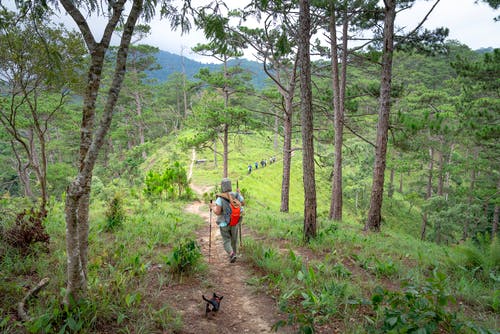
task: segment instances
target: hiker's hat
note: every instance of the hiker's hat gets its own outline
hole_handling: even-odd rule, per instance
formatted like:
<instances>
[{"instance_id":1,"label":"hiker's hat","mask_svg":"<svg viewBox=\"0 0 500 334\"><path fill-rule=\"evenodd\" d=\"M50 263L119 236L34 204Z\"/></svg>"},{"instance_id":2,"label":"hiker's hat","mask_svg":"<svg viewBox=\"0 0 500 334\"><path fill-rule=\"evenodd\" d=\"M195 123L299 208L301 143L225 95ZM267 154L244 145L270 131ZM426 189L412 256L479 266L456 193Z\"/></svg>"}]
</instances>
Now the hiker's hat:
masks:
<instances>
[{"instance_id":1,"label":"hiker's hat","mask_svg":"<svg viewBox=\"0 0 500 334\"><path fill-rule=\"evenodd\" d=\"M223 193L232 191L232 188L230 179L226 178L223 178L221 182L221 190Z\"/></svg>"}]
</instances>

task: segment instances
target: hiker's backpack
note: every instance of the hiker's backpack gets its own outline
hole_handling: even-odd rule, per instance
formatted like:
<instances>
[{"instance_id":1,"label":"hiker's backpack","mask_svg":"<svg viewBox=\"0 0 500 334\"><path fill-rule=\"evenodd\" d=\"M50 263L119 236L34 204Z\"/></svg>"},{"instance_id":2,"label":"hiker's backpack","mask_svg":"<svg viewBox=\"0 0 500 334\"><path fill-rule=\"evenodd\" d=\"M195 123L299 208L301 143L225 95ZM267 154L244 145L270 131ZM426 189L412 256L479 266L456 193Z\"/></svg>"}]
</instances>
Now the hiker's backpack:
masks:
<instances>
[{"instance_id":1,"label":"hiker's backpack","mask_svg":"<svg viewBox=\"0 0 500 334\"><path fill-rule=\"evenodd\" d=\"M240 219L241 215L241 202L236 198L229 193L224 193L216 195L222 198L222 199L228 202L230 210L224 210L225 221L229 223L229 226L233 226L237 225Z\"/></svg>"}]
</instances>

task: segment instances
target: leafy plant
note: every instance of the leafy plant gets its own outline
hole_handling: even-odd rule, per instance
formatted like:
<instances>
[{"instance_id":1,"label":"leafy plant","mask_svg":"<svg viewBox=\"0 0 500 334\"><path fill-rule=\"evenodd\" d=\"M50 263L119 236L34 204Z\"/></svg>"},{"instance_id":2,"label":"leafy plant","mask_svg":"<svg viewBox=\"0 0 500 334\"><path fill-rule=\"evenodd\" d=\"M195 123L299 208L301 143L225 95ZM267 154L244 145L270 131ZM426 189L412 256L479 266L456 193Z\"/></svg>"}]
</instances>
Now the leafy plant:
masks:
<instances>
[{"instance_id":1,"label":"leafy plant","mask_svg":"<svg viewBox=\"0 0 500 334\"><path fill-rule=\"evenodd\" d=\"M199 246L195 240L184 240L172 250L172 252L167 256L166 263L170 266L170 270L174 273L180 274L190 272L194 270L198 264L202 256Z\"/></svg>"},{"instance_id":2,"label":"leafy plant","mask_svg":"<svg viewBox=\"0 0 500 334\"><path fill-rule=\"evenodd\" d=\"M150 198L160 198L173 199L177 198L184 199L182 198L188 199L192 197L193 193L189 186L186 169L177 161L160 173L150 170L146 176L144 193Z\"/></svg>"},{"instance_id":3,"label":"leafy plant","mask_svg":"<svg viewBox=\"0 0 500 334\"><path fill-rule=\"evenodd\" d=\"M454 298L448 293L448 277L434 269L432 277L428 278L424 285L418 286L408 284L405 288L403 292L399 291L392 292L380 287L376 287L371 299L373 308L376 311L380 309L383 311L382 318L371 322L367 328L370 333L433 333L441 331L449 333L459 333L467 329L479 333L491 333L488 330L467 324L462 322L457 319L456 313L448 310L449 303L454 302Z\"/></svg>"},{"instance_id":4,"label":"leafy plant","mask_svg":"<svg viewBox=\"0 0 500 334\"><path fill-rule=\"evenodd\" d=\"M123 200L121 195L116 192L108 204L107 210L105 214L106 220L105 231L112 231L121 226L125 220L126 217L125 212L123 205Z\"/></svg>"},{"instance_id":5,"label":"leafy plant","mask_svg":"<svg viewBox=\"0 0 500 334\"><path fill-rule=\"evenodd\" d=\"M90 301L83 299L77 302L75 301L71 301L70 305L60 305L55 298L54 298L45 313L31 321L27 326L27 330L31 333L79 333L91 328L95 324L96 318L96 305Z\"/></svg>"},{"instance_id":6,"label":"leafy plant","mask_svg":"<svg viewBox=\"0 0 500 334\"><path fill-rule=\"evenodd\" d=\"M459 265L461 265L467 270L474 275L474 277L485 282L489 281L498 284L497 278L500 274L500 240L497 238L491 240L488 234L477 234L475 240L476 241L469 241L459 248L460 257L458 260Z\"/></svg>"}]
</instances>

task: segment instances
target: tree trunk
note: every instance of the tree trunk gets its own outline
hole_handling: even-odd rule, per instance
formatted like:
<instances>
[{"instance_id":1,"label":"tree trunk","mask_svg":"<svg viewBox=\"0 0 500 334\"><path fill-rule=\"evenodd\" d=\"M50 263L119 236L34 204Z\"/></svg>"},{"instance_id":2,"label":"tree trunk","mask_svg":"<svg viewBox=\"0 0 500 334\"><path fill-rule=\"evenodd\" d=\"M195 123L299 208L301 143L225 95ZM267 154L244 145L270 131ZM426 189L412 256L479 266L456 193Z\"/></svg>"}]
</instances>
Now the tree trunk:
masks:
<instances>
[{"instance_id":1,"label":"tree trunk","mask_svg":"<svg viewBox=\"0 0 500 334\"><path fill-rule=\"evenodd\" d=\"M279 118L277 112L276 113L274 117L274 130L273 145L274 151L277 151L278 149L279 128Z\"/></svg>"},{"instance_id":2,"label":"tree trunk","mask_svg":"<svg viewBox=\"0 0 500 334\"><path fill-rule=\"evenodd\" d=\"M143 0L134 0L124 26L117 54L113 79L107 97L99 126L94 132L94 122L96 111L96 101L100 86L105 54L110 45L112 34L120 20L126 2L119 1L115 2L105 30L100 42L96 43L85 19L72 0L60 0L61 4L78 26L84 37L91 59L83 105L81 129L80 156L80 164L78 174L68 187L67 191L65 211L66 217L67 284L64 303L68 305L82 297L86 289L86 279L89 223L88 218L92 173L100 150L104 143L106 135L110 128L114 110L120 92L124 77L128 50L135 25L142 11Z\"/></svg>"},{"instance_id":3,"label":"tree trunk","mask_svg":"<svg viewBox=\"0 0 500 334\"><path fill-rule=\"evenodd\" d=\"M384 32L383 45L382 67L380 96L380 105L378 122L377 127L377 138L376 143L372 190L371 194L370 207L367 220L365 226L365 230L380 231L381 219L381 212L383 197L384 176L386 164L386 157L391 100L391 88L394 35L394 23L396 15L396 0L385 0L385 6Z\"/></svg>"},{"instance_id":4,"label":"tree trunk","mask_svg":"<svg viewBox=\"0 0 500 334\"><path fill-rule=\"evenodd\" d=\"M224 123L223 146L223 178L228 178L228 157L229 153L228 148L228 139L229 125ZM224 98L224 107L227 112L229 105L229 88L226 83L227 83L229 79L229 75L227 67L227 58L225 55L223 66L224 64L224 75L225 81L223 90Z\"/></svg>"},{"instance_id":5,"label":"tree trunk","mask_svg":"<svg viewBox=\"0 0 500 334\"><path fill-rule=\"evenodd\" d=\"M470 177L470 181L468 197L468 202L469 206L472 205L473 201L473 196L475 189L475 187L477 172L475 165L473 165L471 171ZM468 232L470 221L469 223L468 219L464 219L463 234L461 239L465 241L468 237ZM476 148L475 148L473 153L473 157L472 161L477 161L478 156L478 152Z\"/></svg>"},{"instance_id":6,"label":"tree trunk","mask_svg":"<svg viewBox=\"0 0 500 334\"><path fill-rule=\"evenodd\" d=\"M218 163L217 148L217 138L218 137L214 138L213 143L214 160L214 168L216 168L218 167Z\"/></svg>"},{"instance_id":7,"label":"tree trunk","mask_svg":"<svg viewBox=\"0 0 500 334\"><path fill-rule=\"evenodd\" d=\"M434 156L434 152L433 147L429 148L429 157L428 174L428 178L427 182L425 200L426 200L430 199L432 195L432 190L433 170ZM421 236L421 240L425 240L426 232L428 221L427 216L427 212L424 212L423 215L422 219Z\"/></svg>"},{"instance_id":8,"label":"tree trunk","mask_svg":"<svg viewBox=\"0 0 500 334\"><path fill-rule=\"evenodd\" d=\"M21 158L18 153L13 140L10 141L12 150L16 159L16 168L18 176L24 191L24 196L28 198L33 198L33 193L31 187L31 185L29 173L29 169L30 163L28 162L24 164L21 160Z\"/></svg>"},{"instance_id":9,"label":"tree trunk","mask_svg":"<svg viewBox=\"0 0 500 334\"><path fill-rule=\"evenodd\" d=\"M291 156L292 150L291 152L292 120L292 101L290 98L286 98L285 101L284 124L284 132L283 155L283 171L281 193L281 201L280 212L289 212L289 202L290 180Z\"/></svg>"},{"instance_id":10,"label":"tree trunk","mask_svg":"<svg viewBox=\"0 0 500 334\"><path fill-rule=\"evenodd\" d=\"M304 240L307 242L316 236L316 212L317 206L316 199L315 176L313 134L313 118L312 101L311 78L310 49L310 29L311 25L310 10L310 4L308 0L299 0L299 36L298 40L300 72L301 95L301 114L302 134L303 156L303 174L304 196Z\"/></svg>"},{"instance_id":11,"label":"tree trunk","mask_svg":"<svg viewBox=\"0 0 500 334\"><path fill-rule=\"evenodd\" d=\"M449 191L450 183L450 176L451 178L450 172L448 169L445 174L445 182L444 186L446 190L444 194L446 200L448 200ZM452 156L455 144L451 144L450 149L448 153L447 166L451 166L452 160Z\"/></svg>"},{"instance_id":12,"label":"tree trunk","mask_svg":"<svg viewBox=\"0 0 500 334\"><path fill-rule=\"evenodd\" d=\"M391 198L392 198L394 191L394 181L395 169L391 167L390 172L389 186L388 193L388 197Z\"/></svg>"},{"instance_id":13,"label":"tree trunk","mask_svg":"<svg viewBox=\"0 0 500 334\"><path fill-rule=\"evenodd\" d=\"M440 150L438 152L438 159L439 167L438 176L438 180L437 195L439 196L443 196L444 192L444 178L445 174L444 171L445 166L444 165L444 158L443 154L442 149ZM441 149L444 146L442 145L441 145Z\"/></svg>"},{"instance_id":14,"label":"tree trunk","mask_svg":"<svg viewBox=\"0 0 500 334\"><path fill-rule=\"evenodd\" d=\"M331 63L332 71L333 100L334 118L334 131L335 135L334 144L334 163L332 183L332 190L329 217L331 219L339 221L342 219L342 159L343 109L341 104L340 79L339 70L338 51L336 25L335 7L332 5L329 28L330 32Z\"/></svg>"},{"instance_id":15,"label":"tree trunk","mask_svg":"<svg viewBox=\"0 0 500 334\"><path fill-rule=\"evenodd\" d=\"M142 106L141 97L139 93L140 92L135 92L133 93L136 104L137 123L137 127L139 138L139 142L142 146L145 142L144 128L145 128L142 115ZM145 150L143 148L142 154L142 158L145 159L147 158L147 154Z\"/></svg>"},{"instance_id":16,"label":"tree trunk","mask_svg":"<svg viewBox=\"0 0 500 334\"><path fill-rule=\"evenodd\" d=\"M224 124L224 128L223 151L223 178L227 178L228 176L228 136L229 128L228 124Z\"/></svg>"}]
</instances>

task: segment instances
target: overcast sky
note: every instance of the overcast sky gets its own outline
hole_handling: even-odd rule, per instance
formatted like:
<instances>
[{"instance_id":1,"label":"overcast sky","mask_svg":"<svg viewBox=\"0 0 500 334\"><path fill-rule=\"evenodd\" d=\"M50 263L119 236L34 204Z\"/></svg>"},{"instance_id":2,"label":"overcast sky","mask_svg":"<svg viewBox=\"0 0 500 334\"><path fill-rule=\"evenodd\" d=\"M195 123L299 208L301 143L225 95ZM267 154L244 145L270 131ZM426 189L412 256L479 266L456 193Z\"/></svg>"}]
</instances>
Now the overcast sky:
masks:
<instances>
[{"instance_id":1,"label":"overcast sky","mask_svg":"<svg viewBox=\"0 0 500 334\"><path fill-rule=\"evenodd\" d=\"M484 3L475 4L473 0L441 0L423 27L430 29L443 26L450 29L449 39L453 39L467 45L473 50L485 47L500 48L500 23L494 22L493 18L499 15L499 10L494 10ZM192 31L187 35L183 35L179 32L171 31L170 24L166 21L153 20L150 24L152 28L152 34L146 39L141 42L155 46L162 50L167 51L201 61L212 61L196 55L190 49L197 44L205 42L203 35L200 31ZM425 15L435 2L418 0L411 10L403 11L397 15L396 23L397 27L406 27L406 31L412 30ZM231 5L246 4L248 0L230 0Z\"/></svg>"},{"instance_id":2,"label":"overcast sky","mask_svg":"<svg viewBox=\"0 0 500 334\"><path fill-rule=\"evenodd\" d=\"M500 23L494 22L493 18L499 14L498 10L494 10L484 3L475 4L473 0L441 0L424 25L428 29L444 26L450 28L449 39L457 40L475 50L484 47L500 47ZM187 35L181 36L179 32L170 32L169 25L165 22L155 21L151 23L152 29L152 35L144 42L158 47L163 50L178 54L183 53L186 57L200 59L192 53L191 48L204 40L202 32L194 31ZM400 27L405 26L408 31L412 30L425 15L435 2L418 0L411 10L403 11L397 15L396 25Z\"/></svg>"}]
</instances>

